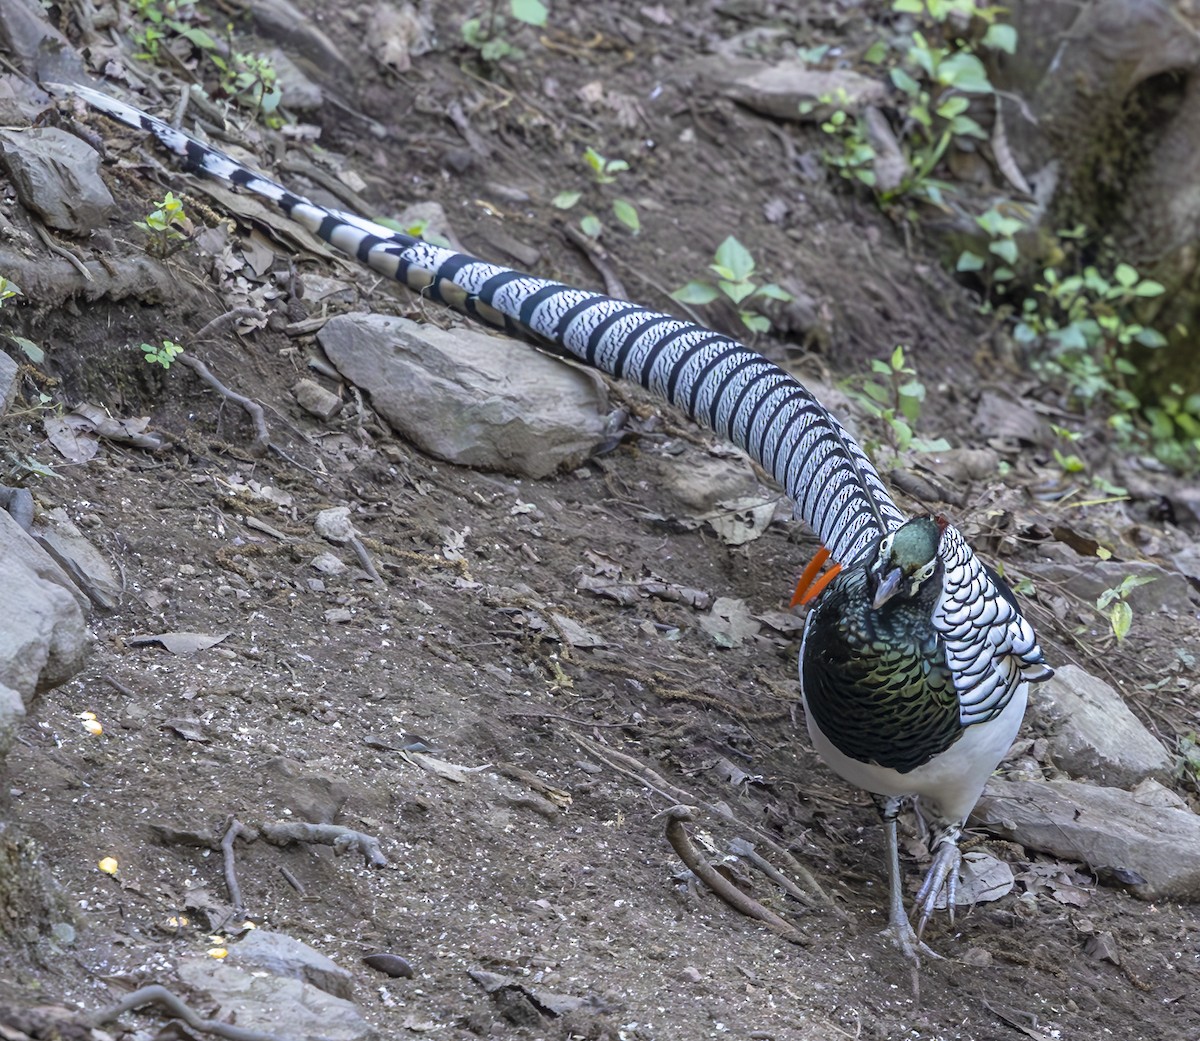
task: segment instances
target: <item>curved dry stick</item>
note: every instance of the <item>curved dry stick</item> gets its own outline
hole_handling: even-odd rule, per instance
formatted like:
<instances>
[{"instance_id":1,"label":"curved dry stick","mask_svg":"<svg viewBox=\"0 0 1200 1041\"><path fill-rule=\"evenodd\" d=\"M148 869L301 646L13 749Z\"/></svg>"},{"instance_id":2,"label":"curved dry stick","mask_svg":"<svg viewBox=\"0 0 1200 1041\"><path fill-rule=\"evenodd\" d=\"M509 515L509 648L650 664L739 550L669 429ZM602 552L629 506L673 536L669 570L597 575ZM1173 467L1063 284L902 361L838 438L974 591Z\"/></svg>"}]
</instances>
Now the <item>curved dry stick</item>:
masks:
<instances>
[{"instance_id":1,"label":"curved dry stick","mask_svg":"<svg viewBox=\"0 0 1200 1041\"><path fill-rule=\"evenodd\" d=\"M230 818L225 834L220 842L223 856L224 876L230 900L233 907L235 917L242 917L246 914L236 873L234 847L235 840L241 835L252 841L258 835L251 829L247 829L235 818Z\"/></svg>"},{"instance_id":2,"label":"curved dry stick","mask_svg":"<svg viewBox=\"0 0 1200 1041\"><path fill-rule=\"evenodd\" d=\"M625 299L627 295L622 282L608 262L608 252L593 239L573 226L569 225L563 228L563 233L587 258L603 279L606 293L617 299Z\"/></svg>"},{"instance_id":3,"label":"curved dry stick","mask_svg":"<svg viewBox=\"0 0 1200 1041\"><path fill-rule=\"evenodd\" d=\"M273 844L283 846L295 843L312 843L332 846L338 855L354 849L363 856L367 867L382 868L388 866L388 861L381 848L378 840L373 837L343 826L328 824L313 824L298 822L281 823L264 825L259 829L262 836Z\"/></svg>"},{"instance_id":4,"label":"curved dry stick","mask_svg":"<svg viewBox=\"0 0 1200 1041\"><path fill-rule=\"evenodd\" d=\"M708 863L690 841L683 824L694 819L693 811L687 806L676 806L664 811L667 818L666 837L681 860L710 890L737 911L761 922L774 933L789 942L803 945L810 941L788 922L740 890Z\"/></svg>"},{"instance_id":5,"label":"curved dry stick","mask_svg":"<svg viewBox=\"0 0 1200 1041\"><path fill-rule=\"evenodd\" d=\"M202 379L225 398L241 406L251 418L255 428L256 436L249 449L252 455L258 456L265 455L269 446L270 437L265 422L265 416L262 407L251 399L231 390L219 381L203 362L185 353L178 356L176 362L192 368Z\"/></svg>"},{"instance_id":6,"label":"curved dry stick","mask_svg":"<svg viewBox=\"0 0 1200 1041\"><path fill-rule=\"evenodd\" d=\"M265 319L267 317L265 313L257 308L250 306L239 306L220 315L206 323L192 338L194 342L199 342L223 327L243 318Z\"/></svg>"},{"instance_id":7,"label":"curved dry stick","mask_svg":"<svg viewBox=\"0 0 1200 1041\"><path fill-rule=\"evenodd\" d=\"M166 1009L168 1013L181 1020L194 1030L215 1035L230 1041L288 1041L278 1035L239 1027L215 1020L202 1018L177 996L162 985L150 985L134 991L117 1004L86 1017L87 1026L96 1027L111 1021L127 1011L150 1004L156 1004Z\"/></svg>"},{"instance_id":8,"label":"curved dry stick","mask_svg":"<svg viewBox=\"0 0 1200 1041\"><path fill-rule=\"evenodd\" d=\"M732 853L748 861L792 897L811 909L827 909L832 911L844 920L848 918L842 910L829 902L813 876L800 865L792 868L799 873L804 884L809 886L821 896L815 896L782 872L756 851L754 844L745 839L738 837L730 841L729 848Z\"/></svg>"},{"instance_id":9,"label":"curved dry stick","mask_svg":"<svg viewBox=\"0 0 1200 1041\"><path fill-rule=\"evenodd\" d=\"M367 548L358 536L352 534L347 542L354 552L359 564L370 580L378 584L385 584L383 579L379 573Z\"/></svg>"},{"instance_id":10,"label":"curved dry stick","mask_svg":"<svg viewBox=\"0 0 1200 1041\"><path fill-rule=\"evenodd\" d=\"M675 786L636 759L599 742L580 736L575 739L613 769L633 778L660 794L681 804L695 800L689 793ZM791 853L760 829L741 820L722 804L702 802L703 808L724 820L754 834L760 844L765 846L784 862L788 869L801 876L809 891L809 897L817 902L817 906L834 910L844 921L847 917L836 906L816 880Z\"/></svg>"}]
</instances>

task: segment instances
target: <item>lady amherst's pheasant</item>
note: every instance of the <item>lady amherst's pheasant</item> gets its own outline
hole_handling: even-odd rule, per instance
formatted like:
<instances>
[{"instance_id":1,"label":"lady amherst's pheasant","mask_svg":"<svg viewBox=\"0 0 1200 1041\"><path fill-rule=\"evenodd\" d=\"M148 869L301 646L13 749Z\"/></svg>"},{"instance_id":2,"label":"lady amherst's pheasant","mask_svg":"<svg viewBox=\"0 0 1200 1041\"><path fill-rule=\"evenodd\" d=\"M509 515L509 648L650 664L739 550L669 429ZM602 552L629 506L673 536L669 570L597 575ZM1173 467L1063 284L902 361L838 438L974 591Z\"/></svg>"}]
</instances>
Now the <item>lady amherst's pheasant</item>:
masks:
<instances>
[{"instance_id":1,"label":"lady amherst's pheasant","mask_svg":"<svg viewBox=\"0 0 1200 1041\"><path fill-rule=\"evenodd\" d=\"M801 580L801 599L816 599L805 626L799 670L811 736L819 752L838 774L874 794L886 826L891 890L890 933L908 957L917 958L919 935L944 889L952 909L960 859L956 839L985 782L1018 731L1029 683L1050 676L1034 634L1002 579L976 559L958 531L941 518L904 519L865 454L832 415L792 375L727 336L630 303L534 277L419 240L355 216L311 203L172 126L86 86L48 85L76 94L102 113L153 135L192 169L253 192L335 247L429 298L511 333L554 346L616 377L637 381L742 448L774 475L825 548ZM917 897L920 924L915 931L904 911L896 838L896 816L904 800L919 797L932 833L933 864ZM814 583L815 572L830 557L841 564Z\"/></svg>"}]
</instances>

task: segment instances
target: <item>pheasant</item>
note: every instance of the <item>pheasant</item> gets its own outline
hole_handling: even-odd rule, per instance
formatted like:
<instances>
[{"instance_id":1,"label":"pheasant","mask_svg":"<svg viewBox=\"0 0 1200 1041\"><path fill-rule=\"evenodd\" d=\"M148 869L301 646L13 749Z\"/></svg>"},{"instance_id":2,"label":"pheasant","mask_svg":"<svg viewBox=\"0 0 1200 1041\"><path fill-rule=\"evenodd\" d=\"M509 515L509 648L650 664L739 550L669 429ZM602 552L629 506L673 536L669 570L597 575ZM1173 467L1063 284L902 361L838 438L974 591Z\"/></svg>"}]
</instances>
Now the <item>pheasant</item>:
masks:
<instances>
[{"instance_id":1,"label":"pheasant","mask_svg":"<svg viewBox=\"0 0 1200 1041\"><path fill-rule=\"evenodd\" d=\"M888 932L902 952L914 962L928 949L919 939L942 891L953 922L960 861L959 835L987 780L1015 738L1025 710L1029 683L1051 677L1034 634L1005 581L973 554L958 531L943 518L917 517L887 531L852 566L838 570L806 618L800 653L801 685L810 736L822 759L840 776L872 794L885 827L890 889ZM916 897L919 920L915 931L904 911L897 838L897 817L907 798L919 799L929 830L933 862Z\"/></svg>"},{"instance_id":2,"label":"pheasant","mask_svg":"<svg viewBox=\"0 0 1200 1041\"><path fill-rule=\"evenodd\" d=\"M952 915L959 863L958 835L984 784L1017 732L1030 683L1050 676L1034 633L1003 581L975 557L959 532L940 518L905 519L863 450L809 391L778 366L725 335L621 300L522 274L309 201L155 117L86 86L45 84L75 94L109 117L151 134L193 170L255 193L332 246L423 295L506 332L552 346L618 378L634 380L745 450L776 478L795 504L795 512L818 534L824 548L801 579L801 599L816 600L806 621L800 656L801 685L813 743L835 773L874 794L886 827L890 882L889 931L903 953L917 960L921 934L940 894L946 890ZM916 931L905 914L896 838L896 813L911 796L920 799L931 815L933 863L917 896L919 923ZM820 579L815 575L828 558L838 563Z\"/></svg>"}]
</instances>

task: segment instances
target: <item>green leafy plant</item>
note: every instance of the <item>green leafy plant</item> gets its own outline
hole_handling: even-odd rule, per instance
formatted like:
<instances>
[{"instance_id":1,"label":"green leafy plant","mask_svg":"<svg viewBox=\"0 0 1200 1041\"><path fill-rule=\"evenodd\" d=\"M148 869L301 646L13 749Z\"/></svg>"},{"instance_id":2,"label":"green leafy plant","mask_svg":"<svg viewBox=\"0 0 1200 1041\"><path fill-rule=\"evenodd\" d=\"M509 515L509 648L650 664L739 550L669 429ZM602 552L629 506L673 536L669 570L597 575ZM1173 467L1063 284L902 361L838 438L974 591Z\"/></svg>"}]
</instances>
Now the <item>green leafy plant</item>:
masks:
<instances>
[{"instance_id":1,"label":"green leafy plant","mask_svg":"<svg viewBox=\"0 0 1200 1041\"><path fill-rule=\"evenodd\" d=\"M133 42L138 49L133 56L140 60L159 61L161 44L169 38L169 31L185 36L192 29L181 20L195 4L195 0L131 0L130 12L140 24L132 33Z\"/></svg>"},{"instance_id":2,"label":"green leafy plant","mask_svg":"<svg viewBox=\"0 0 1200 1041\"><path fill-rule=\"evenodd\" d=\"M996 205L974 218L976 223L988 238L986 257L970 249L963 249L956 262L955 269L961 273L984 272L987 284L985 291L989 296L998 283L1005 283L1015 279L1020 252L1016 236L1027 228L1026 222L1018 217L1002 212Z\"/></svg>"},{"instance_id":3,"label":"green leafy plant","mask_svg":"<svg viewBox=\"0 0 1200 1041\"><path fill-rule=\"evenodd\" d=\"M585 150L583 159L592 174L594 183L598 186L605 186L615 183L619 175L630 170L628 162L622 159L609 159L589 145ZM635 235L641 230L640 217L635 205L627 198L617 197L612 200L611 209L618 222ZM563 210L571 210L583 197L583 190L567 190L559 193L552 201L554 206ZM589 237L598 238L603 232L603 224L595 213L589 213L580 219L580 227Z\"/></svg>"},{"instance_id":4,"label":"green leafy plant","mask_svg":"<svg viewBox=\"0 0 1200 1041\"><path fill-rule=\"evenodd\" d=\"M909 195L942 205L949 185L933 176L951 143L957 138L987 139L987 134L968 113L972 96L984 96L995 93L979 52L993 50L1014 53L1018 34L1011 26L994 21L1000 7L980 8L968 0L893 0L893 13L915 16L921 24L894 42L876 40L863 55L869 63L890 65L889 78L899 97L896 139L906 164L906 173L897 185L880 186L876 177L877 145L864 121L852 113L845 90L820 98L820 103L833 109L820 126L838 145L825 151L825 162L846 177L871 187L884 204ZM977 39L946 29L952 17L971 25L978 22L987 28ZM802 105L802 112L815 110L816 104Z\"/></svg>"},{"instance_id":5,"label":"green leafy plant","mask_svg":"<svg viewBox=\"0 0 1200 1041\"><path fill-rule=\"evenodd\" d=\"M623 159L610 159L602 155L589 145L585 150L584 161L593 172L596 182L600 184L614 183L618 174L629 170L629 164Z\"/></svg>"},{"instance_id":6,"label":"green leafy plant","mask_svg":"<svg viewBox=\"0 0 1200 1041\"><path fill-rule=\"evenodd\" d=\"M871 376L854 378L844 382L844 388L866 413L880 422L889 446L897 454L907 451L928 452L947 451L951 445L943 438L925 438L916 435L915 431L926 396L926 388L914 368L907 364L904 346L898 345L887 360L876 359L871 362ZM880 441L867 439L865 446L875 454L881 446Z\"/></svg>"},{"instance_id":7,"label":"green leafy plant","mask_svg":"<svg viewBox=\"0 0 1200 1041\"><path fill-rule=\"evenodd\" d=\"M1 309L6 301L20 295L23 295L19 287L14 283L0 275L0 307Z\"/></svg>"},{"instance_id":8,"label":"green leafy plant","mask_svg":"<svg viewBox=\"0 0 1200 1041\"><path fill-rule=\"evenodd\" d=\"M6 449L5 454L7 469L4 483L15 485L22 485L31 477L54 478L58 479L63 477L48 464L43 464L31 455L17 453Z\"/></svg>"},{"instance_id":9,"label":"green leafy plant","mask_svg":"<svg viewBox=\"0 0 1200 1041\"><path fill-rule=\"evenodd\" d=\"M282 123L276 114L282 98L282 92L278 84L278 73L272 61L264 55L233 51L226 57L214 50L208 52L208 58L219 72L222 91L262 115L269 126Z\"/></svg>"},{"instance_id":10,"label":"green leafy plant","mask_svg":"<svg viewBox=\"0 0 1200 1041\"><path fill-rule=\"evenodd\" d=\"M163 46L176 37L182 38L216 71L218 87L222 93L261 116L268 125L278 126L283 124L277 112L282 96L274 63L262 55L241 51L234 45L232 25L227 26L225 43L221 43L207 30L192 21L198 17L194 0L132 0L130 7L136 26L131 35L136 48L135 57L141 60L161 62Z\"/></svg>"},{"instance_id":11,"label":"green leafy plant","mask_svg":"<svg viewBox=\"0 0 1200 1041\"><path fill-rule=\"evenodd\" d=\"M486 63L497 63L507 60L520 61L524 56L524 52L509 40L506 34L511 26L509 20L537 27L545 26L549 13L542 0L508 0L508 16L501 14L499 0L492 0L487 16L467 19L462 26L461 33L463 41L478 52L481 59Z\"/></svg>"},{"instance_id":12,"label":"green leafy plant","mask_svg":"<svg viewBox=\"0 0 1200 1041\"><path fill-rule=\"evenodd\" d=\"M792 300L792 295L774 283L758 284L753 280L756 270L756 263L748 250L738 239L731 235L725 239L717 249L709 269L718 276L716 284L706 281L691 281L670 294L673 299L685 304L704 305L712 302L723 295L737 307L739 316L744 325L754 333L769 332L771 322L767 317L748 305L757 300L773 300L785 302Z\"/></svg>"},{"instance_id":13,"label":"green leafy plant","mask_svg":"<svg viewBox=\"0 0 1200 1041\"><path fill-rule=\"evenodd\" d=\"M1055 460L1064 474L1077 474L1086 471L1087 467L1085 461L1077 454L1069 449L1064 450L1055 445L1052 451ZM1083 436L1081 432L1073 431L1063 426L1052 424L1051 428L1053 433L1068 445L1072 445L1080 440Z\"/></svg>"},{"instance_id":14,"label":"green leafy plant","mask_svg":"<svg viewBox=\"0 0 1200 1041\"><path fill-rule=\"evenodd\" d=\"M1080 366L1079 393L1084 404L1089 403L1097 394L1110 389L1104 382L1108 372L1134 376L1136 370L1120 356L1119 349L1135 343L1148 348L1160 348L1167 343L1162 334L1133 320L1130 306L1136 301L1160 296L1166 290L1160 282L1141 278L1135 267L1119 262L1109 275L1103 275L1097 267L1088 265L1080 274L1064 276L1054 268L1045 268L1042 279L1022 304L1022 316L1014 330L1018 341L1028 343L1042 337L1050 346L1053 355L1068 370L1086 357L1097 363L1094 385L1084 373L1087 366Z\"/></svg>"},{"instance_id":15,"label":"green leafy plant","mask_svg":"<svg viewBox=\"0 0 1200 1041\"><path fill-rule=\"evenodd\" d=\"M1096 602L1096 609L1109 619L1113 633L1119 642L1129 634L1133 620L1133 610L1126 598L1132 590L1157 580L1152 576L1128 575L1118 585L1102 592Z\"/></svg>"},{"instance_id":16,"label":"green leafy plant","mask_svg":"<svg viewBox=\"0 0 1200 1041\"><path fill-rule=\"evenodd\" d=\"M1013 338L1035 350L1034 368L1040 375L1064 381L1074 402L1081 408L1105 407L1110 411L1109 424L1124 444L1146 443L1162 461L1182 469L1193 468L1200 459L1200 394L1186 394L1175 384L1157 403L1144 405L1131 386L1139 371L1128 356L1134 345L1153 350L1166 346L1166 338L1157 330L1136 320L1134 313L1138 305L1165 293L1162 283L1142 277L1132 265L1118 262L1107 275L1091 264L1075 275L1062 275L1057 268L1046 268L1022 303Z\"/></svg>"},{"instance_id":17,"label":"green leafy plant","mask_svg":"<svg viewBox=\"0 0 1200 1041\"><path fill-rule=\"evenodd\" d=\"M1190 732L1179 738L1179 761L1177 767L1177 772L1179 776L1188 778L1194 788L1200 791L1200 737L1194 732Z\"/></svg>"},{"instance_id":18,"label":"green leafy plant","mask_svg":"<svg viewBox=\"0 0 1200 1041\"><path fill-rule=\"evenodd\" d=\"M190 221L185 212L181 201L168 191L156 207L144 220L135 222L135 226L147 232L150 237L146 250L153 255L164 258L177 249L188 239L188 235L179 228L190 229Z\"/></svg>"},{"instance_id":19,"label":"green leafy plant","mask_svg":"<svg viewBox=\"0 0 1200 1041\"><path fill-rule=\"evenodd\" d=\"M156 347L148 343L143 343L139 345L144 355L144 360L151 365L160 365L164 370L169 368L177 356L183 352L184 348L168 339L164 339L160 346Z\"/></svg>"}]
</instances>

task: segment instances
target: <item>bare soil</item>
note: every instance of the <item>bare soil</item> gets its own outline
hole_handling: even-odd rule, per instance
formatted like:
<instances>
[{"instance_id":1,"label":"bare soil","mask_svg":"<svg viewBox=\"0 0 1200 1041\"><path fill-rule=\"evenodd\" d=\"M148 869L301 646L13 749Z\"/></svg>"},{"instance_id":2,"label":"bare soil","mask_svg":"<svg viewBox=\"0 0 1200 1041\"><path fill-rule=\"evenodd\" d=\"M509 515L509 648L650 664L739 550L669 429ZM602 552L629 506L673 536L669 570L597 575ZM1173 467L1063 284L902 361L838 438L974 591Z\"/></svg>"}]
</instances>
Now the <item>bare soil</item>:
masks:
<instances>
[{"instance_id":1,"label":"bare soil","mask_svg":"<svg viewBox=\"0 0 1200 1041\"><path fill-rule=\"evenodd\" d=\"M96 645L85 673L41 699L9 761L10 821L34 839L78 934L73 945L47 939L3 968L0 998L15 1005L47 1000L98 1009L141 983L169 982L171 962L238 933L218 851L187 844L181 831L223 834L231 816L251 827L280 820L335 821L378 838L390 862L380 870L322 847L238 844L236 861L246 917L317 947L356 974L356 1000L384 1037L633 1038L1179 1039L1200 1037L1195 906L1144 903L1077 872L1086 907L1023 891L933 926L917 1002L908 965L879 938L887 880L874 808L822 766L809 744L798 702L796 635L767 627L735 648L718 645L688 602L645 596L620 604L580 588L579 577L606 570L744 601L752 614L785 610L795 575L814 547L798 525L778 519L760 540L733 549L691 518L671 481L725 451L707 435L628 389L631 429L616 450L573 473L534 482L442 464L404 444L354 400L328 425L301 412L288 389L305 374L311 339L286 336L283 319L247 337L189 338L231 304L200 251L187 247L165 261L179 294L150 302L98 300L29 315L25 333L46 347L59 401L95 400L118 416L146 415L176 443L158 455L107 444L88 465L63 467L33 420L4 434L66 477L36 486L41 507L63 506L124 577L118 608L91 618ZM509 263L506 235L533 250L539 274L599 287L598 273L563 236L552 196L577 187L606 219L612 263L634 300L666 309L665 291L703 274L716 244L732 232L750 246L764 274L815 301L816 321L758 345L805 377L850 375L904 341L931 390L926 432L973 446L970 401L980 387L1018 379L993 360L978 362L983 327L971 298L896 225L820 171L818 130L770 122L692 87L684 66L716 44L765 24L784 36L751 36L768 56L794 41L840 43L866 27L839 5L696 3L554 5L548 30L514 32L527 56L488 78L457 35L471 4L435 4L436 48L398 75L363 56L351 80L328 82L321 142L366 180L360 192L381 215L436 198L468 251ZM743 868L737 881L800 925L806 943L790 945L686 881L658 815L676 801L607 753L628 755L702 803L724 803L742 827L702 811L691 831L721 855L731 839L764 833L795 853L844 913L807 910ZM1136 710L1169 742L1197 725L1196 710L1157 697L1141 663L1172 646L1176 635L1141 617L1125 649L1081 650L1064 623L1034 608L1048 656L1122 674ZM149 146L95 121L120 163L108 175L125 217L111 228L109 263L142 256L142 237L130 226L169 185L198 213L204 194ZM978 484L958 519L1017 574L1039 549L1014 533L1050 530L1055 521L1026 491L1042 460L1018 460L1008 483ZM286 322L320 314L323 304L291 295L292 278L335 277L358 289L354 307L451 320L348 264L331 265L286 245L257 284L276 285ZM249 421L181 366L155 374L135 346L166 337L182 342L231 386L264 403L275 452L252 458ZM311 531L319 509L348 505L384 580L374 584L356 569L323 575L310 562L329 547ZM526 985L589 1000L562 1018L501 1007L468 973L507 973ZM619 232L579 158L586 145L631 164L617 187L641 212L641 235ZM349 55L359 55L367 12L356 6L329 18L310 3L315 22ZM131 638L176 630L227 636L210 650L178 655ZM392 981L359 963L378 950L407 957L416 976ZM563 644L550 613L580 624L597 647ZM465 769L453 778L429 772L406 747ZM1036 854L987 841L1020 872ZM105 726L98 738L80 724L88 710ZM102 856L119 859L115 878L96 870ZM581 101L580 90L599 82L603 101ZM300 191L319 192L299 175L282 175ZM915 888L922 864L904 865Z\"/></svg>"}]
</instances>

